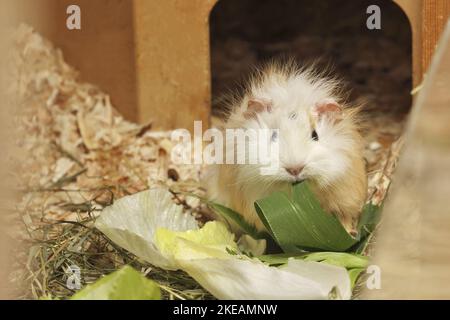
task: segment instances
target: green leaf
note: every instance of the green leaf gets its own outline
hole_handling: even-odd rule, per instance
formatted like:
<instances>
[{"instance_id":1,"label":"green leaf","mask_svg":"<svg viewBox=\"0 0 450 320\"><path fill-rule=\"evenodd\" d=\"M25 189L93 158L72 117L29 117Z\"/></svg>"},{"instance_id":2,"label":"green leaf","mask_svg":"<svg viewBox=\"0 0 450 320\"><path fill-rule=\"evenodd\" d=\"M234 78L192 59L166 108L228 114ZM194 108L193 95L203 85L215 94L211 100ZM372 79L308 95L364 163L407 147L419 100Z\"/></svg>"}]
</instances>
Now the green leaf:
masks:
<instances>
[{"instance_id":1,"label":"green leaf","mask_svg":"<svg viewBox=\"0 0 450 320\"><path fill-rule=\"evenodd\" d=\"M201 259L214 257L223 258L229 258L228 250L238 251L238 246L234 240L234 236L221 221L208 221L201 229L184 231L175 231L164 228L157 229L155 236L155 242L160 251L168 260L175 261L179 259ZM186 240L193 245L185 246L186 242L181 240Z\"/></svg>"},{"instance_id":2,"label":"green leaf","mask_svg":"<svg viewBox=\"0 0 450 320\"><path fill-rule=\"evenodd\" d=\"M357 254L336 252L314 252L312 253L306 253L295 256L285 253L280 254L264 255L257 257L262 261L270 265L283 265L287 263L289 258L300 259L306 261L320 262L328 264L346 268L349 276L352 288L353 288L359 276L368 266L368 257Z\"/></svg>"},{"instance_id":3,"label":"green leaf","mask_svg":"<svg viewBox=\"0 0 450 320\"><path fill-rule=\"evenodd\" d=\"M252 225L248 223L244 219L241 214L227 207L209 200L206 198L198 195L194 193L182 192L182 194L194 197L207 204L209 208L213 210L217 214L224 219L226 223L233 223L241 232L241 233L250 235L253 239L264 239L271 236L264 232L258 232L256 228Z\"/></svg>"},{"instance_id":4,"label":"green leaf","mask_svg":"<svg viewBox=\"0 0 450 320\"><path fill-rule=\"evenodd\" d=\"M159 287L157 284L129 266L124 266L123 268L108 275L87 286L70 298L73 300L160 300L161 296Z\"/></svg>"},{"instance_id":5,"label":"green leaf","mask_svg":"<svg viewBox=\"0 0 450 320\"><path fill-rule=\"evenodd\" d=\"M272 234L277 243L282 247L283 251L288 252L297 252L301 249L319 249L333 251L344 251L356 243L355 239L349 235L339 221L332 215L324 211L306 183L301 183L293 187L292 196L282 192L277 192L266 198L257 201L255 204L256 211L266 227Z\"/></svg>"},{"instance_id":6,"label":"green leaf","mask_svg":"<svg viewBox=\"0 0 450 320\"><path fill-rule=\"evenodd\" d=\"M355 285L357 280L361 273L365 271L365 268L353 268L355 269L348 270L348 272L350 279L351 283L351 287L354 288Z\"/></svg>"},{"instance_id":7,"label":"green leaf","mask_svg":"<svg viewBox=\"0 0 450 320\"><path fill-rule=\"evenodd\" d=\"M375 228L379 222L381 216L380 213L382 209L382 206L377 206L370 203L367 203L363 208L360 220L358 224L358 230L360 230L361 236L361 238L363 238L371 233Z\"/></svg>"},{"instance_id":8,"label":"green leaf","mask_svg":"<svg viewBox=\"0 0 450 320\"><path fill-rule=\"evenodd\" d=\"M307 181L293 186L291 194L283 192L276 192L268 197L257 201L255 205L256 210L260 218L275 240L280 245L284 252L291 253L300 253L304 250L314 251L321 250L342 252L348 250L373 230L374 224L376 220L375 217L379 212L378 207L370 205L365 207L362 215L361 222L358 227L358 236L355 238L350 235L335 216L327 212L322 209L319 202L309 187Z\"/></svg>"},{"instance_id":9,"label":"green leaf","mask_svg":"<svg viewBox=\"0 0 450 320\"><path fill-rule=\"evenodd\" d=\"M356 254L337 252L313 252L315 253L310 253L304 256L304 260L309 261L313 261L322 262L335 265L344 267L348 269L357 268L366 268L368 265L368 257Z\"/></svg>"},{"instance_id":10,"label":"green leaf","mask_svg":"<svg viewBox=\"0 0 450 320\"><path fill-rule=\"evenodd\" d=\"M165 228L176 231L198 230L198 223L192 215L183 213L182 207L174 203L172 199L172 194L165 188L153 188L128 196L126 196L114 202L114 204L105 208L95 222L95 226L110 239L116 244L155 266L170 270L176 270L176 266L173 261L168 260L159 250L154 243L154 236L158 228Z\"/></svg>"},{"instance_id":11,"label":"green leaf","mask_svg":"<svg viewBox=\"0 0 450 320\"><path fill-rule=\"evenodd\" d=\"M305 255L308 253L304 253L303 255L294 255L286 253L281 253L279 254L269 254L258 256L257 258L261 261L271 266L281 265L287 263L289 258L300 259Z\"/></svg>"},{"instance_id":12,"label":"green leaf","mask_svg":"<svg viewBox=\"0 0 450 320\"><path fill-rule=\"evenodd\" d=\"M287 263L289 258L300 259L308 261L322 262L338 266L344 267L348 269L357 268L366 268L368 264L368 258L364 256L358 254L337 252L314 252L312 253L305 253L298 255L293 256L292 254L284 253L278 254L274 254L258 256L258 259L270 265L279 265Z\"/></svg>"},{"instance_id":13,"label":"green leaf","mask_svg":"<svg viewBox=\"0 0 450 320\"><path fill-rule=\"evenodd\" d=\"M210 258L204 259L183 259L179 261L183 269L203 287L219 299L233 300L288 299L329 299L331 290L338 290L340 299L349 299L351 295L351 281L345 268L317 262L292 259L280 267L270 267L257 259L253 259L231 254L229 259ZM197 246L193 243L181 238L187 250L191 246Z\"/></svg>"},{"instance_id":14,"label":"green leaf","mask_svg":"<svg viewBox=\"0 0 450 320\"><path fill-rule=\"evenodd\" d=\"M265 238L269 236L266 232L258 232L255 227L250 224L246 222L242 215L231 209L222 205L215 203L211 201L207 201L208 206L227 221L231 221L244 233L249 235L255 239L261 239Z\"/></svg>"}]
</instances>

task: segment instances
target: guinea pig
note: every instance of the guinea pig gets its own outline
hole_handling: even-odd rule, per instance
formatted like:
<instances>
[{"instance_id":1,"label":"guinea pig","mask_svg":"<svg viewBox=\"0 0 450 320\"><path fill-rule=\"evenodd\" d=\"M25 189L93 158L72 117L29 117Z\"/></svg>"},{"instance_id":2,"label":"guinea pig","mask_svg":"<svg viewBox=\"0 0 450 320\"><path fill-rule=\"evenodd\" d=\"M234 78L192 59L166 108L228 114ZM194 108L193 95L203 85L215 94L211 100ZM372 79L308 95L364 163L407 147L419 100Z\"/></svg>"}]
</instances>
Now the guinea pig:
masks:
<instances>
[{"instance_id":1,"label":"guinea pig","mask_svg":"<svg viewBox=\"0 0 450 320\"><path fill-rule=\"evenodd\" d=\"M314 67L300 68L292 62L287 64L271 63L256 72L250 79L245 89L245 93L238 98L231 99L230 114L222 124L220 130L235 129L267 129L271 131L266 140L258 140L259 144L278 143L279 153L279 164L273 175L261 174L261 164L214 164L209 167L205 180L208 199L229 207L239 213L251 224L261 231L265 229L254 208L254 202L267 196L276 191L290 191L290 185L296 182L307 180L323 209L337 217L348 232L354 235L359 216L367 195L367 178L363 153L362 139L359 133L358 117L359 107L350 106L343 101L341 82L318 71ZM248 147L246 159L252 151Z\"/></svg>"}]
</instances>

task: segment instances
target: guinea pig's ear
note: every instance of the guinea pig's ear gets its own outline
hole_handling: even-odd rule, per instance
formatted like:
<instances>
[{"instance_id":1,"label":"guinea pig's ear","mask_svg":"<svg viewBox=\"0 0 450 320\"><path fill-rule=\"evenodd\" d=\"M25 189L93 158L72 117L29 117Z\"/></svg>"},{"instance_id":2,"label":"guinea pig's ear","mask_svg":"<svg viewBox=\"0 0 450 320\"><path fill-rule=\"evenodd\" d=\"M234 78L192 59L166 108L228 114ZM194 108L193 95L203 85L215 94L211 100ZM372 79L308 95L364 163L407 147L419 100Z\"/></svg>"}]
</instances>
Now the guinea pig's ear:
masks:
<instances>
[{"instance_id":1,"label":"guinea pig's ear","mask_svg":"<svg viewBox=\"0 0 450 320\"><path fill-rule=\"evenodd\" d=\"M261 98L250 98L248 101L247 105L247 109L245 110L243 114L246 119L255 118L256 118L258 113L267 112L272 112L272 103L269 99Z\"/></svg>"},{"instance_id":2,"label":"guinea pig's ear","mask_svg":"<svg viewBox=\"0 0 450 320\"><path fill-rule=\"evenodd\" d=\"M315 115L319 120L324 118L328 119L334 123L336 123L342 120L343 118L343 110L342 108L335 100L331 99L327 99L317 103L313 109L313 115Z\"/></svg>"}]
</instances>

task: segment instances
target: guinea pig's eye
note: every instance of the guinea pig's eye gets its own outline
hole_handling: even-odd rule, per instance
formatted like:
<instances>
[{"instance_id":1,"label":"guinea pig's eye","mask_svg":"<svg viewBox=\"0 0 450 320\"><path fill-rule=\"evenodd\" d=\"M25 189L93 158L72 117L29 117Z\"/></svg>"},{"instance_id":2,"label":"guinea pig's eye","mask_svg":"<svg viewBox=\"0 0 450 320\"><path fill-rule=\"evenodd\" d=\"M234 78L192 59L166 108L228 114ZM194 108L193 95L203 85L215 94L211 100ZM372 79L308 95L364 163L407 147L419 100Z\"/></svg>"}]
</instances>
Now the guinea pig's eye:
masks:
<instances>
[{"instance_id":1,"label":"guinea pig's eye","mask_svg":"<svg viewBox=\"0 0 450 320\"><path fill-rule=\"evenodd\" d=\"M296 112L292 112L289 116L290 121L291 120L295 120L297 118L298 114Z\"/></svg>"},{"instance_id":2,"label":"guinea pig's eye","mask_svg":"<svg viewBox=\"0 0 450 320\"><path fill-rule=\"evenodd\" d=\"M278 139L278 131L273 131L271 137L271 141L274 142Z\"/></svg>"},{"instance_id":3,"label":"guinea pig's eye","mask_svg":"<svg viewBox=\"0 0 450 320\"><path fill-rule=\"evenodd\" d=\"M318 141L319 138L317 133L315 129L314 131L313 129L312 134L311 136L314 141Z\"/></svg>"}]
</instances>

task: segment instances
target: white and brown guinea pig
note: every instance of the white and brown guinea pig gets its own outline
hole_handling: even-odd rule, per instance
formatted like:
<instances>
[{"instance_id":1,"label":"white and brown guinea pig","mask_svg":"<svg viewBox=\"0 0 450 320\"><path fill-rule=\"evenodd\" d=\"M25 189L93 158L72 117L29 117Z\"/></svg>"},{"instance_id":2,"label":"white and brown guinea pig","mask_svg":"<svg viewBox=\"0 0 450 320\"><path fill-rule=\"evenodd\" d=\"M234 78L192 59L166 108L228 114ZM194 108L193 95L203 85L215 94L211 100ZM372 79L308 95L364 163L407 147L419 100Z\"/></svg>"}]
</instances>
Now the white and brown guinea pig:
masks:
<instances>
[{"instance_id":1,"label":"white and brown guinea pig","mask_svg":"<svg viewBox=\"0 0 450 320\"><path fill-rule=\"evenodd\" d=\"M345 105L340 95L342 87L338 80L324 76L312 67L300 68L291 62L286 64L272 63L255 73L249 82L243 97L232 99L229 116L222 125L222 130L230 128L257 129L262 128L274 130L263 143L269 144L278 140L279 150L279 166L275 175L262 175L258 164L224 164L210 165L205 180L209 198L214 201L229 207L242 214L247 221L256 226L258 230L263 230L264 226L258 217L254 207L254 202L269 195L275 191L288 190L290 185L297 181L308 180L324 209L337 216L349 233L354 233L367 192L367 179L362 150L362 140L358 130L357 118L358 108Z\"/></svg>"}]
</instances>

